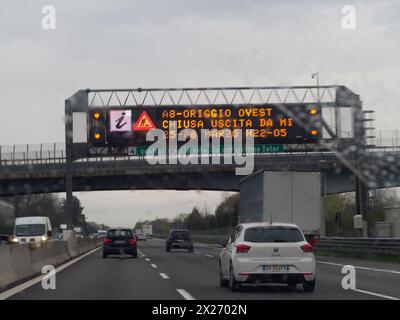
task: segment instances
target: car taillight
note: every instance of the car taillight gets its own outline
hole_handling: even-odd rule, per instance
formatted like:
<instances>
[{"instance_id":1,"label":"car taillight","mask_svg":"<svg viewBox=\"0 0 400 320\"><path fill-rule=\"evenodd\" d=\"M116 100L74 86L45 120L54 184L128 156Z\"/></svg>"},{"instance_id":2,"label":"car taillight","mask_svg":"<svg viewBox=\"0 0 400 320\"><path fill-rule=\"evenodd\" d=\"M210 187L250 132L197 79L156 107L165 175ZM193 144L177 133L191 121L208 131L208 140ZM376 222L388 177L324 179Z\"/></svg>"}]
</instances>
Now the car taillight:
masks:
<instances>
[{"instance_id":1,"label":"car taillight","mask_svg":"<svg viewBox=\"0 0 400 320\"><path fill-rule=\"evenodd\" d=\"M236 253L247 253L251 248L251 246L244 244L237 244L236 247Z\"/></svg>"},{"instance_id":2,"label":"car taillight","mask_svg":"<svg viewBox=\"0 0 400 320\"><path fill-rule=\"evenodd\" d=\"M302 244L301 248L303 251L304 252L312 252L313 250L313 246L309 243L307 243L303 245Z\"/></svg>"},{"instance_id":3,"label":"car taillight","mask_svg":"<svg viewBox=\"0 0 400 320\"><path fill-rule=\"evenodd\" d=\"M112 243L112 240L110 239L104 239L103 242L104 246L105 245Z\"/></svg>"},{"instance_id":4,"label":"car taillight","mask_svg":"<svg viewBox=\"0 0 400 320\"><path fill-rule=\"evenodd\" d=\"M133 245L136 244L136 240L134 239L129 239L128 242Z\"/></svg>"}]
</instances>

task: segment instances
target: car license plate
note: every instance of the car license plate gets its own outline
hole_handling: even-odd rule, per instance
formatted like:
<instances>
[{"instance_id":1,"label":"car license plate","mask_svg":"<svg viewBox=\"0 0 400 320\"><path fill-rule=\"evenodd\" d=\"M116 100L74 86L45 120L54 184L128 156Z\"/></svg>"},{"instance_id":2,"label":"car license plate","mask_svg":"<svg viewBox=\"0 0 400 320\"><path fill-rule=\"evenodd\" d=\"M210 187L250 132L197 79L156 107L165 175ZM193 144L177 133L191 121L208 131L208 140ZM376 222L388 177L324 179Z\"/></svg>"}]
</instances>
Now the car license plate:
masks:
<instances>
[{"instance_id":1,"label":"car license plate","mask_svg":"<svg viewBox=\"0 0 400 320\"><path fill-rule=\"evenodd\" d=\"M115 244L123 244L126 242L122 240L117 240L116 239Z\"/></svg>"},{"instance_id":2,"label":"car license plate","mask_svg":"<svg viewBox=\"0 0 400 320\"><path fill-rule=\"evenodd\" d=\"M287 265L264 265L262 266L263 272L285 272L289 271L289 266Z\"/></svg>"}]
</instances>

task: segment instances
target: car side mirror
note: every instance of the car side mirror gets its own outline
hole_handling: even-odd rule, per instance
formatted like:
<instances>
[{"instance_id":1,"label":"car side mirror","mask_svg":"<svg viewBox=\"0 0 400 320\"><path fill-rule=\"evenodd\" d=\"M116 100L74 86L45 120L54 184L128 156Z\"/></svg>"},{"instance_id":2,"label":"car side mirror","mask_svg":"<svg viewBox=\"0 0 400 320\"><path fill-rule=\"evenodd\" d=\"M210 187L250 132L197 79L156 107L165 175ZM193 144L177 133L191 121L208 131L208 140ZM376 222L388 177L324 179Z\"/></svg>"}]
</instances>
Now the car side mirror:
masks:
<instances>
[{"instance_id":1,"label":"car side mirror","mask_svg":"<svg viewBox=\"0 0 400 320\"><path fill-rule=\"evenodd\" d=\"M47 231L47 235L48 237L52 237L52 231Z\"/></svg>"}]
</instances>

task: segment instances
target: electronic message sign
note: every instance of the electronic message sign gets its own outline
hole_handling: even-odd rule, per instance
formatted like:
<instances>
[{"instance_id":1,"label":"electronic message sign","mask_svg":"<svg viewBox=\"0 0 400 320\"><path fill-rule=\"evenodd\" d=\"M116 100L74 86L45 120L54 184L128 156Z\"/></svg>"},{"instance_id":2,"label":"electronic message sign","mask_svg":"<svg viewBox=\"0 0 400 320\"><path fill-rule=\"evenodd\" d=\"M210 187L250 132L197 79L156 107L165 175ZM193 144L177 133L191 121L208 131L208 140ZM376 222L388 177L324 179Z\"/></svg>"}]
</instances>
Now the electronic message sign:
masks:
<instances>
[{"instance_id":1,"label":"electronic message sign","mask_svg":"<svg viewBox=\"0 0 400 320\"><path fill-rule=\"evenodd\" d=\"M236 137L242 128L241 134L244 138L249 135L253 137L255 145L317 143L322 136L321 117L321 108L314 104L265 104L263 105L235 105L205 106L138 106L126 108L94 108L90 110L88 140L90 145L97 147L131 147L150 146L154 141L146 141L146 135L150 130L161 129L166 139L176 139L184 129L192 129L192 135L196 135L197 139L218 137L222 139L226 136Z\"/></svg>"}]
</instances>

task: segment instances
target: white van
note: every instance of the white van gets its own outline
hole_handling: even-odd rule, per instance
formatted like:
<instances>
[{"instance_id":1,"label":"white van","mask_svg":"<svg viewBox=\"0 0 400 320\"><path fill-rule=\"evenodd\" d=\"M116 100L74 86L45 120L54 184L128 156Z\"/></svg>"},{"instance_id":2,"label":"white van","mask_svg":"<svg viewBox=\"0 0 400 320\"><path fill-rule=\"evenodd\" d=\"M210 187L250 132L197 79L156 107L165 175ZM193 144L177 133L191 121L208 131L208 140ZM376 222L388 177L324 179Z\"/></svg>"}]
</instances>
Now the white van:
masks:
<instances>
[{"instance_id":1,"label":"white van","mask_svg":"<svg viewBox=\"0 0 400 320\"><path fill-rule=\"evenodd\" d=\"M38 245L48 241L52 236L52 230L50 220L48 217L40 216L34 216L30 217L20 217L16 218L15 222L14 237L13 242L23 244L28 243L34 243Z\"/></svg>"}]
</instances>

